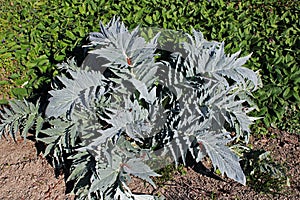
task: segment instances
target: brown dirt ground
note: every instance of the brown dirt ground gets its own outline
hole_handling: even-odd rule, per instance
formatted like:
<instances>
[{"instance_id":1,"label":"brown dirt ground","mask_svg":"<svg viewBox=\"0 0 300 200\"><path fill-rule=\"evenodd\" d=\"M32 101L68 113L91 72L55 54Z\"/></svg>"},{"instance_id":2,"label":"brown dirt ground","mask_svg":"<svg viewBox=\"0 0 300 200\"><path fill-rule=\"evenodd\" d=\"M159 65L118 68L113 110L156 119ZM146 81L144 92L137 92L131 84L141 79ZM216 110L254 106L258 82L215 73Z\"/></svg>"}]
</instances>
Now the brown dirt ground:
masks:
<instances>
[{"instance_id":1,"label":"brown dirt ground","mask_svg":"<svg viewBox=\"0 0 300 200\"><path fill-rule=\"evenodd\" d=\"M0 199L30 199L34 200L41 199L65 199L65 193L64 195L65 187L64 178L61 176L55 179L54 171L52 167L48 164L47 160L40 155L36 155L35 143L27 139L25 144L21 139L17 139L17 143L7 137L8 141L2 140L0 143Z\"/></svg>"},{"instance_id":2,"label":"brown dirt ground","mask_svg":"<svg viewBox=\"0 0 300 200\"><path fill-rule=\"evenodd\" d=\"M290 178L290 186L286 186L286 188L277 195L265 194L256 191L249 186L243 186L225 177L221 178L224 180L218 180L196 172L190 167L186 168L187 173L183 176L178 172L174 173L172 180L166 181L163 186L156 189L133 178L133 182L130 185L134 192L156 194L163 194L167 199L174 200L222 199L278 199L282 199L293 200L300 199L300 147L299 143L300 135L296 135L290 134L276 130L271 130L273 134L277 134L278 138L263 138L250 141L256 149L264 149L271 152L272 156L277 162L285 164L288 170L287 174ZM0 199L28 199L32 200L37 199L71 199L71 196L65 194L66 188L63 175L55 178L53 167L40 155L36 155L36 150L34 142L27 140L25 144L20 138L16 144L11 140L6 141L3 138L0 142Z\"/></svg>"}]
</instances>

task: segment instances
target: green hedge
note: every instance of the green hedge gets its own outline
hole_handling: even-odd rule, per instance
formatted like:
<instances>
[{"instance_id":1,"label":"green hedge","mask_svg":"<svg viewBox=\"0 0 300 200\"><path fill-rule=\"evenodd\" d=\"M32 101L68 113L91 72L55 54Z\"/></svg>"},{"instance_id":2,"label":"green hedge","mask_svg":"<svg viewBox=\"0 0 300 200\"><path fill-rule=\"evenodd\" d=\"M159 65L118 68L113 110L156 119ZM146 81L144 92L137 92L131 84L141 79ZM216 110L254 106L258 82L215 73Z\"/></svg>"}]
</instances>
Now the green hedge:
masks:
<instances>
[{"instance_id":1,"label":"green hedge","mask_svg":"<svg viewBox=\"0 0 300 200\"><path fill-rule=\"evenodd\" d=\"M191 27L202 32L207 39L212 40L225 41L227 53L233 53L241 49L244 55L254 52L250 61L246 65L255 70L260 70L263 79L264 87L255 94L260 110L256 111L255 115L264 117L262 121L265 127L276 126L293 131L299 130L300 81L299 52L300 41L299 18L300 3L296 0L281 0L257 1L251 0L240 2L236 1L208 0L198 3L186 0L182 1L176 0L170 1L148 0L138 1L130 0L126 1L100 0L72 0L62 1L50 0L46 1L20 0L11 1L0 0L0 39L2 43L0 50L0 60L2 73L0 83L1 87L0 92L5 94L4 98L14 97L21 98L42 91L46 92L51 78L58 73L55 66L58 63L73 55L81 54L79 46L84 42L89 32L98 30L100 19L105 23L115 15L120 17L128 27L132 28L139 24L146 27L155 27L191 31Z\"/></svg>"}]
</instances>

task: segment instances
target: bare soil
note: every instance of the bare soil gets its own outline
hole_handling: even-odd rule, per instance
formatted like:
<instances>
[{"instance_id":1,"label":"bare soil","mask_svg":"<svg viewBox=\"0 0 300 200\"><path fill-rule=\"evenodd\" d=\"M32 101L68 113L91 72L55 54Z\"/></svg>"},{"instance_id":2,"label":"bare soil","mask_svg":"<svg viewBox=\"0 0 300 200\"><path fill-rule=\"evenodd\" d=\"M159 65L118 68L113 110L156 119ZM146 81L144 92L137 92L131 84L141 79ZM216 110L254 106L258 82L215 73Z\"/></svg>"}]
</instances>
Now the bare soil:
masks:
<instances>
[{"instance_id":1,"label":"bare soil","mask_svg":"<svg viewBox=\"0 0 300 200\"><path fill-rule=\"evenodd\" d=\"M211 173L211 171L206 171L195 166L186 168L187 173L184 175L178 172L174 172L173 178L165 182L156 189L141 181L134 178L130 186L134 192L141 193L164 195L166 199L175 200L226 199L280 199L295 200L300 198L300 147L299 143L300 135L290 134L276 130L270 130L272 134L278 136L275 138L269 137L257 139L252 139L251 142L255 149L263 149L271 152L272 157L278 162L286 166L290 184L276 194L264 194L259 191L255 190L250 185L244 186L225 177L219 177ZM28 199L32 200L37 199L72 199L72 195L65 195L66 187L63 175L56 177L53 168L41 154L37 155L36 150L35 143L29 140L25 143L20 138L16 143L9 139L8 140L2 139L0 143L0 199ZM200 173L195 172L200 171Z\"/></svg>"},{"instance_id":2,"label":"bare soil","mask_svg":"<svg viewBox=\"0 0 300 200\"><path fill-rule=\"evenodd\" d=\"M16 143L12 140L8 138L8 140L2 139L0 143L0 199L28 199L32 200L39 199L65 199L65 185L63 176L56 178L52 167L42 155L37 155L34 142L26 139L26 143L19 138Z\"/></svg>"}]
</instances>

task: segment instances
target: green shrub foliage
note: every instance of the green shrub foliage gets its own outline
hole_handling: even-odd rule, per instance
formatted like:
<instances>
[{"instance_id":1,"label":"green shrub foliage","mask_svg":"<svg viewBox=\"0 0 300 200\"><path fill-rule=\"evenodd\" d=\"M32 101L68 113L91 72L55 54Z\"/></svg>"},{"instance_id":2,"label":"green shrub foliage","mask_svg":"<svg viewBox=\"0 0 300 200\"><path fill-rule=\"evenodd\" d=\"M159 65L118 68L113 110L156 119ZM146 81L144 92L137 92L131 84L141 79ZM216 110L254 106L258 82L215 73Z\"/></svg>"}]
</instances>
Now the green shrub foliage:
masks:
<instances>
[{"instance_id":1,"label":"green shrub foliage","mask_svg":"<svg viewBox=\"0 0 300 200\"><path fill-rule=\"evenodd\" d=\"M44 113L39 113L45 105L34 106L30 103L15 101L10 102L11 110L6 109L0 128L0 134L10 133L14 137L19 124L25 124L20 127L23 133L32 128L36 128L36 139L46 144L44 155L52 156L55 167L59 168L66 163L66 158L71 161L71 172L68 180L74 183L73 191L79 199L157 199L149 195L138 195L131 192L127 185L131 175L147 181L155 187L151 177L160 176L154 170L162 166L161 159L168 160L178 165L180 158L185 164L188 151L196 162L200 162L205 156L209 156L215 169L242 184L246 184L246 179L239 162L239 158L227 145L230 141L237 140L248 141L250 131L249 126L256 118L246 115L255 108L251 100L253 92L261 86L259 74L243 66L251 56L239 57L240 51L229 56L224 53L225 43L205 41L202 33L194 30L192 35L188 34L177 52L172 53L167 57L157 54L158 39L162 33L157 33L149 42L139 35L139 27L129 31L119 19L113 18L106 26L100 23L100 32L91 32L89 38L90 54L104 63L100 65L78 67L73 59L58 66L63 73L54 81L48 102ZM233 138L229 132L234 130L236 134Z\"/></svg>"},{"instance_id":2,"label":"green shrub foliage","mask_svg":"<svg viewBox=\"0 0 300 200\"><path fill-rule=\"evenodd\" d=\"M138 25L164 28L189 32L191 26L205 34L208 40L226 41L225 50L229 53L234 53L239 49L243 49L243 56L254 52L251 61L245 65L254 70L260 70L264 87L253 94L260 109L253 114L258 117L264 117L257 122L263 122L266 127L273 126L294 132L299 130L299 62L299 1L294 0L242 1L228 1L220 0L195 2L187 0L181 1L176 0L164 1L151 0L143 1L126 0L117 2L109 0L60 1L52 0L46 1L17 0L13 1L0 1L0 39L2 43L0 50L0 69L6 71L0 83L0 92L6 97L15 97L20 99L30 96L34 96L39 92L46 92L52 77L60 73L56 67L57 63L67 59L71 55L75 55L78 62L82 61L80 48L86 35L90 32L97 30L97 24L100 20L106 23L116 14L128 25L130 30ZM11 90L8 95L6 90ZM6 101L1 99L0 103Z\"/></svg>"}]
</instances>

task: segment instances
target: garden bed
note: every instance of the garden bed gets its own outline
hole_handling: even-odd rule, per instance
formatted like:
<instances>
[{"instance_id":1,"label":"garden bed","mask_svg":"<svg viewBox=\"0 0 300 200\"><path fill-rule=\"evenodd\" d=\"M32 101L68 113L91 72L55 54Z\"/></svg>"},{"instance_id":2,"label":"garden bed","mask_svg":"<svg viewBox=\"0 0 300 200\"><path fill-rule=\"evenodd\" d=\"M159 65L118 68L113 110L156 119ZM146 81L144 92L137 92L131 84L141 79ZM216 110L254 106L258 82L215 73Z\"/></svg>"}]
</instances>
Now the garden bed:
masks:
<instances>
[{"instance_id":1,"label":"garden bed","mask_svg":"<svg viewBox=\"0 0 300 200\"><path fill-rule=\"evenodd\" d=\"M263 149L271 152L272 157L279 163L283 164L287 169L287 174L289 178L290 186L285 186L284 189L276 194L261 194L257 186L255 191L251 185L244 186L227 178L220 180L210 177L209 172L207 175L195 172L191 167L186 168L187 173L183 175L179 172L174 172L172 179L161 184L161 186L156 189L135 178L130 185L134 192L144 193L163 194L168 199L186 199L184 200L194 199L283 199L295 200L300 198L300 147L299 143L300 135L290 134L276 130L270 130L272 135L278 137L272 139L268 138L254 139L251 142L255 149ZM27 140L25 144L20 138L16 144L11 140L6 141L3 138L0 144L0 185L0 199L71 199L74 197L65 194L66 188L63 174L56 178L52 166L40 155L36 155L36 148L34 142ZM256 186L262 184L258 182ZM262 190L267 188L260 188Z\"/></svg>"}]
</instances>

